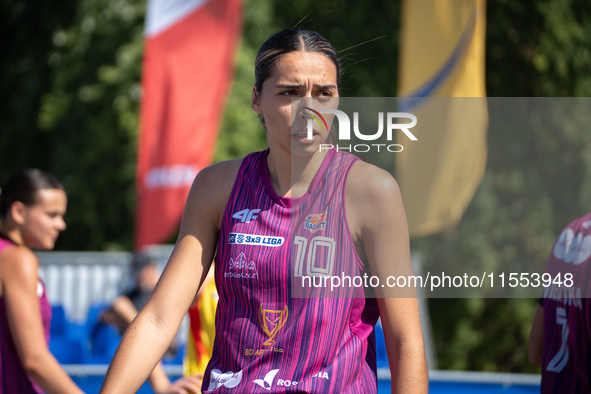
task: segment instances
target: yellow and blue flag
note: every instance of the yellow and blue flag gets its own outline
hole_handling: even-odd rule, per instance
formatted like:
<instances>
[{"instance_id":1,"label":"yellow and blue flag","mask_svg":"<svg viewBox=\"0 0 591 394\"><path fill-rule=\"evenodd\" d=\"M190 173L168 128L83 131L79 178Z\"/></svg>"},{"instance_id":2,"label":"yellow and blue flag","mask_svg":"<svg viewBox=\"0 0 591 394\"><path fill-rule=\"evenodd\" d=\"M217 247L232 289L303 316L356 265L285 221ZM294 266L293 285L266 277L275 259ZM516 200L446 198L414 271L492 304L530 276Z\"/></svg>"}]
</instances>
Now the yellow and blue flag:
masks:
<instances>
[{"instance_id":1,"label":"yellow and blue flag","mask_svg":"<svg viewBox=\"0 0 591 394\"><path fill-rule=\"evenodd\" d=\"M457 225L482 179L486 164L486 132L488 124L485 85L485 0L407 0L403 2L400 53L399 93L404 110L417 116L418 122L413 131L419 140L405 145L403 151L396 155L396 177L400 186L408 219L411 237L421 237Z\"/></svg>"}]
</instances>

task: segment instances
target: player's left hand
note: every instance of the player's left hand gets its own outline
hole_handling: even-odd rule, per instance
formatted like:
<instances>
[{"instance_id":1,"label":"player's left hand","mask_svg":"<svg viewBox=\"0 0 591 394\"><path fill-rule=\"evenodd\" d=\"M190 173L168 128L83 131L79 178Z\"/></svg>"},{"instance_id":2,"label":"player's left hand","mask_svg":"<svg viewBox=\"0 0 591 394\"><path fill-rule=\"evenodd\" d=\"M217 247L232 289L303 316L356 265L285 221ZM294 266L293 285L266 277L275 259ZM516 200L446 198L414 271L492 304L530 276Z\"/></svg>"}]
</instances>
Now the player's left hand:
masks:
<instances>
[{"instance_id":1,"label":"player's left hand","mask_svg":"<svg viewBox=\"0 0 591 394\"><path fill-rule=\"evenodd\" d=\"M203 374L196 374L191 376L181 378L173 382L166 391L157 393L158 394L196 394L201 393L201 386L203 378Z\"/></svg>"}]
</instances>

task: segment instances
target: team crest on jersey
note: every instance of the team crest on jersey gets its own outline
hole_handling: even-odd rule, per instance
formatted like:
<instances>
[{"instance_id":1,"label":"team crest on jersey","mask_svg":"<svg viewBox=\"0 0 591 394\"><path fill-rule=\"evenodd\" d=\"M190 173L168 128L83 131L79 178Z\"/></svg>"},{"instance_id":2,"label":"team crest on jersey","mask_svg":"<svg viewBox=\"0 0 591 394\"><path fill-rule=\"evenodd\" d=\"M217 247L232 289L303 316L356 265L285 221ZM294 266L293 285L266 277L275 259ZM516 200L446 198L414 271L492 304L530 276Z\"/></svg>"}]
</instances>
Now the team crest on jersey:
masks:
<instances>
[{"instance_id":1,"label":"team crest on jersey","mask_svg":"<svg viewBox=\"0 0 591 394\"><path fill-rule=\"evenodd\" d=\"M265 333L270 338L262 344L265 346L273 346L275 343L275 338L277 334L284 326L288 316L288 309L286 305L284 310L274 310L264 309L261 304L259 314L259 318L262 328Z\"/></svg>"},{"instance_id":2,"label":"team crest on jersey","mask_svg":"<svg viewBox=\"0 0 591 394\"><path fill-rule=\"evenodd\" d=\"M288 309L286 305L283 310L275 310L264 308L261 304L259 312L259 321L262 329L268 338L263 344L264 348L260 349L245 349L245 356L259 356L267 352L271 352L283 354L285 349L275 347L275 339L280 330L284 327L288 317Z\"/></svg>"},{"instance_id":3,"label":"team crest on jersey","mask_svg":"<svg viewBox=\"0 0 591 394\"><path fill-rule=\"evenodd\" d=\"M326 211L321 214L313 214L306 216L304 224L304 228L308 230L312 233L315 233L321 229L325 228L327 224L326 217Z\"/></svg>"}]
</instances>

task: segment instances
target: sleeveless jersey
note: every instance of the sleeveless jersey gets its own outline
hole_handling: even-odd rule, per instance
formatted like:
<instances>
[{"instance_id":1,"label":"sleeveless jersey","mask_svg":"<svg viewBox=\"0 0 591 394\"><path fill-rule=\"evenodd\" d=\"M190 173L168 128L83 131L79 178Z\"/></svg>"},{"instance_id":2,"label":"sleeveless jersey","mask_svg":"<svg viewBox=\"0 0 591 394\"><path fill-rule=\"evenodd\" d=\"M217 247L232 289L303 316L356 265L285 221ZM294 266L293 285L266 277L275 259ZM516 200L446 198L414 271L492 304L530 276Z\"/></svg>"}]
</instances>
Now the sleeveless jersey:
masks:
<instances>
[{"instance_id":1,"label":"sleeveless jersey","mask_svg":"<svg viewBox=\"0 0 591 394\"><path fill-rule=\"evenodd\" d=\"M544 310L544 332L542 378L542 393L591 393L591 312L589 279L591 278L591 212L570 223L556 240L547 263L546 272L551 275L552 284L544 290L543 306ZM572 274L572 282L568 280L567 274Z\"/></svg>"},{"instance_id":2,"label":"sleeveless jersey","mask_svg":"<svg viewBox=\"0 0 591 394\"><path fill-rule=\"evenodd\" d=\"M202 387L205 393L377 393L374 327L379 315L375 299L365 299L362 288L346 292L348 297L320 297L300 291L305 276L314 277L349 275L362 275L366 270L355 250L348 226L345 211L345 185L350 168L358 158L350 154L331 150L326 155L306 194L299 198L279 197L272 187L267 168L267 151L250 154L243 160L222 220L215 263L215 278L219 299L216 315L216 333L212 358L206 370ZM320 289L320 295L330 295L326 289Z\"/></svg>"},{"instance_id":3,"label":"sleeveless jersey","mask_svg":"<svg viewBox=\"0 0 591 394\"><path fill-rule=\"evenodd\" d=\"M27 376L21 362L14 344L8 322L7 312L3 297L0 295L0 394L39 394L44 392L32 379ZM49 335L51 316L51 307L47 297L44 284L40 281L38 283L38 292L41 314L45 336L46 346L49 342ZM11 242L0 238L0 253L5 247L15 245Z\"/></svg>"}]
</instances>

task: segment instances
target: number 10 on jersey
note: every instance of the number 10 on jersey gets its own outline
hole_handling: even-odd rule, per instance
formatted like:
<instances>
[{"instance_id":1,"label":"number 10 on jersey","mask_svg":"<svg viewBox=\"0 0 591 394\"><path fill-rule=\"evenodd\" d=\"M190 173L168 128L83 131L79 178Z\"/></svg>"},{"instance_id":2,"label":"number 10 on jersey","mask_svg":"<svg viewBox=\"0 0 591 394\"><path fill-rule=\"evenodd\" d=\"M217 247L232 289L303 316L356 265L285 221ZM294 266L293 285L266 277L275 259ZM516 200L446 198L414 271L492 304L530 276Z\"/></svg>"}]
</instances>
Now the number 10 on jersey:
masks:
<instances>
[{"instance_id":1,"label":"number 10 on jersey","mask_svg":"<svg viewBox=\"0 0 591 394\"><path fill-rule=\"evenodd\" d=\"M296 248L295 259L295 277L303 277L304 264L306 268L305 276L333 276L334 260L336 249L336 243L334 239L322 236L316 236L309 241L306 237L296 236L294 242ZM324 266L317 266L318 254L322 253L321 248L325 249L325 254L326 258Z\"/></svg>"}]
</instances>

